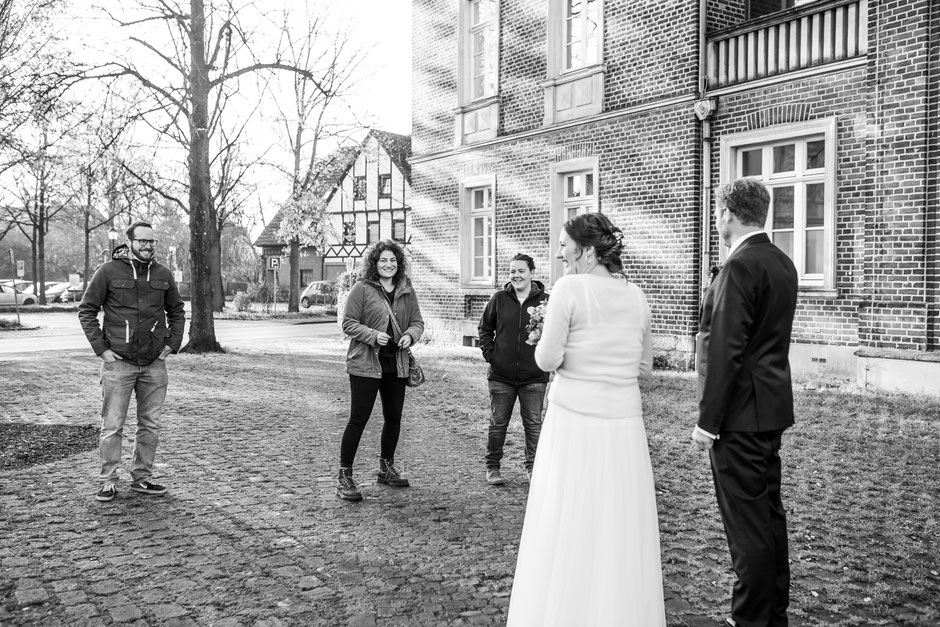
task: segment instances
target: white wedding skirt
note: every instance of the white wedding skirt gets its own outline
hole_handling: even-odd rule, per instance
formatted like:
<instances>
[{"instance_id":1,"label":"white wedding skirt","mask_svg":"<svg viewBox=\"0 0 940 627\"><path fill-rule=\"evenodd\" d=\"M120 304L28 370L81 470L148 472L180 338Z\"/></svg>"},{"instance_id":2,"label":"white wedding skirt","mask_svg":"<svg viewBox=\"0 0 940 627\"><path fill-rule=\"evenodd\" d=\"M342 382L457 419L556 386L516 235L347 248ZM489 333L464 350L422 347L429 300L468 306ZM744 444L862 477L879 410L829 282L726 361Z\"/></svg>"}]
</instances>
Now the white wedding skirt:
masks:
<instances>
[{"instance_id":1,"label":"white wedding skirt","mask_svg":"<svg viewBox=\"0 0 940 627\"><path fill-rule=\"evenodd\" d=\"M665 619L658 522L653 478L643 417L601 418L586 416L550 403L540 436L523 527L508 616L508 627L581 626L651 627L665 625Z\"/></svg>"}]
</instances>

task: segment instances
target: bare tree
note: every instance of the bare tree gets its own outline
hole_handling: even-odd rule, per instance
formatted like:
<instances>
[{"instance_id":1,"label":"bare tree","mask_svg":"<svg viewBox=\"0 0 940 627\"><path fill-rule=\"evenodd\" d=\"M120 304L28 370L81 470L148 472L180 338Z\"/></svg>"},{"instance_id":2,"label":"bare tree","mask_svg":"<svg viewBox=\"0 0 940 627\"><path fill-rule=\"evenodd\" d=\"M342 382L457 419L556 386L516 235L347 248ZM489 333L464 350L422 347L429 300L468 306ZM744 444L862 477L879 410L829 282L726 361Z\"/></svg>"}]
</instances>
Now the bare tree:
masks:
<instances>
[{"instance_id":1,"label":"bare tree","mask_svg":"<svg viewBox=\"0 0 940 627\"><path fill-rule=\"evenodd\" d=\"M360 125L339 122L341 112L345 112L343 98L354 83L357 69L363 58L361 51L351 49L348 30L332 34L326 30L324 17L307 16L305 29L298 31L301 36L295 39L290 29L285 28L286 53L292 64L307 71L293 75L293 110L290 114L282 108L280 116L292 155L292 166L290 171L291 189L289 198L281 207L282 214L278 236L288 243L290 264L288 311L299 312L300 276L300 250L303 245L312 247L320 254L324 254L324 230L328 224L325 218L325 196L335 170L336 160L345 155L342 150L324 158L323 146L347 139L351 133L361 129ZM309 75L318 76L320 82L314 85Z\"/></svg>"},{"instance_id":2,"label":"bare tree","mask_svg":"<svg viewBox=\"0 0 940 627\"><path fill-rule=\"evenodd\" d=\"M157 193L187 208L189 216L192 305L189 342L184 350L196 352L222 351L216 338L212 312L221 295L221 252L218 201L221 195L213 190L212 147L227 141L222 137L223 117L227 105L236 94L240 79L275 72L290 72L307 77L313 89L329 94L331 87L310 71L284 61L279 48L265 60L252 47L252 28L247 27L243 18L246 8L224 1L189 0L188 9L170 0L146 0L141 3L141 18L125 19L111 14L116 23L127 28L143 25L163 25L170 45L134 36L130 40L159 62L166 71L163 75L148 70L129 59L116 61L85 75L97 78L131 78L150 94L144 116L159 133L173 139L186 150L188 200L184 204L179 198L181 186L155 187Z\"/></svg>"},{"instance_id":3,"label":"bare tree","mask_svg":"<svg viewBox=\"0 0 940 627\"><path fill-rule=\"evenodd\" d=\"M3 154L0 160L0 173L14 164L17 151L18 128L35 117L36 111L46 108L46 103L54 99L63 86L61 79L62 57L55 49L55 35L47 26L48 20L59 6L64 3L60 0L34 0L30 1L0 0L0 150Z\"/></svg>"},{"instance_id":4,"label":"bare tree","mask_svg":"<svg viewBox=\"0 0 940 627\"><path fill-rule=\"evenodd\" d=\"M33 276L40 285L38 293L40 304L45 304L45 237L49 230L50 222L62 213L76 197L67 191L64 148L75 127L69 124L61 125L38 115L26 133L26 127L21 127L18 155L15 163L7 172L6 181L3 186L8 194L19 201L20 207L15 216L16 226L31 244ZM59 123L66 118L65 114L56 117Z\"/></svg>"}]
</instances>

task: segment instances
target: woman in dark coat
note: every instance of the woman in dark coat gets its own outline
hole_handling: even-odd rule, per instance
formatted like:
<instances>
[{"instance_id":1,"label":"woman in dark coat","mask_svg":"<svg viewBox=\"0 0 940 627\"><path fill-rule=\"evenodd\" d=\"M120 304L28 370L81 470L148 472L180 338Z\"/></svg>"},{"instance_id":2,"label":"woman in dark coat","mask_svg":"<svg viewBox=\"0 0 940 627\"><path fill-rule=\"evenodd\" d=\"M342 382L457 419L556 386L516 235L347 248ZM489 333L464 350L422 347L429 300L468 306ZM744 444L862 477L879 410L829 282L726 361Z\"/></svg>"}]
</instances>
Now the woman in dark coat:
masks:
<instances>
[{"instance_id":1,"label":"woman in dark coat","mask_svg":"<svg viewBox=\"0 0 940 627\"><path fill-rule=\"evenodd\" d=\"M405 271L405 255L400 245L390 240L383 240L375 245L367 255L362 277L353 287L347 297L342 328L350 338L345 369L349 375L351 399L349 420L342 438L339 471L336 494L344 500L361 501L362 496L353 479L352 466L363 431L371 415L377 395L381 396L384 421L377 481L393 487L406 487L410 484L393 463L399 437L409 364L408 348L420 339L424 325L415 293ZM394 313L396 325L391 319L389 308Z\"/></svg>"}]
</instances>

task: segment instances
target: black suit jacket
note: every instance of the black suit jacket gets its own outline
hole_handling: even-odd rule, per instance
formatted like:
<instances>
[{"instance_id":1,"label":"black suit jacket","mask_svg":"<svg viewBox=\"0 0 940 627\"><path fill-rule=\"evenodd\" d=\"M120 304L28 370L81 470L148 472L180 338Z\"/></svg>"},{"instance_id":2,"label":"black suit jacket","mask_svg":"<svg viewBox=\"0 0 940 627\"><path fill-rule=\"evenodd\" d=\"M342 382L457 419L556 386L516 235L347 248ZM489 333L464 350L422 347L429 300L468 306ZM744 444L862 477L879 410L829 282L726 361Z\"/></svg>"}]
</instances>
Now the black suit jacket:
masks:
<instances>
[{"instance_id":1,"label":"black suit jacket","mask_svg":"<svg viewBox=\"0 0 940 627\"><path fill-rule=\"evenodd\" d=\"M756 432L783 429L793 424L793 396L788 358L792 326L797 300L798 276L795 267L787 255L772 243L764 232L749 238L730 256L705 294L700 313L697 364L702 389L698 426L707 432L734 431Z\"/></svg>"}]
</instances>

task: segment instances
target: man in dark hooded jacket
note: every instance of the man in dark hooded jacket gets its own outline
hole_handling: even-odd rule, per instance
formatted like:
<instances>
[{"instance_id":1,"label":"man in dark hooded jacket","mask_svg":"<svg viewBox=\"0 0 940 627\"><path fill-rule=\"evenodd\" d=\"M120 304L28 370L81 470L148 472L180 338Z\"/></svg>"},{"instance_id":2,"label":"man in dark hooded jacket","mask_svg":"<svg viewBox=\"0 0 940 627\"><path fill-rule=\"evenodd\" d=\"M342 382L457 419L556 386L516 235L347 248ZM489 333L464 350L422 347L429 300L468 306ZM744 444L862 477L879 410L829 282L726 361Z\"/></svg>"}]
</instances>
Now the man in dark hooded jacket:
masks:
<instances>
[{"instance_id":1,"label":"man in dark hooded jacket","mask_svg":"<svg viewBox=\"0 0 940 627\"><path fill-rule=\"evenodd\" d=\"M127 245L115 249L111 261L102 265L93 276L79 307L79 319L90 345L102 361L100 378L103 394L102 421L99 450L102 462L99 478L103 485L95 498L101 502L114 499L121 454L123 430L132 391L137 401L137 426L131 470L131 490L146 494L165 494L166 487L151 482L155 454L158 442L159 423L166 394L168 379L165 358L181 348L185 321L184 305L171 270L154 261L155 240L151 224L137 221L126 230ZM98 321L98 314L103 309L103 326Z\"/></svg>"},{"instance_id":2,"label":"man in dark hooded jacket","mask_svg":"<svg viewBox=\"0 0 940 627\"><path fill-rule=\"evenodd\" d=\"M531 257L521 253L514 256L510 263L510 280L502 290L493 295L484 311L478 327L480 347L484 358L490 366L488 377L491 412L486 457L486 480L491 485L502 485L504 481L500 469L507 429L515 403L518 397L525 438L525 467L530 478L541 428L543 402L549 375L537 367L534 356L535 345L527 343L530 317L529 309L536 307L548 298L541 283L532 279L536 265Z\"/></svg>"}]
</instances>

